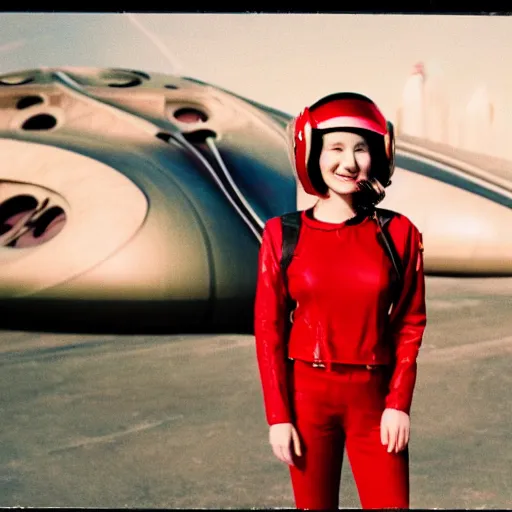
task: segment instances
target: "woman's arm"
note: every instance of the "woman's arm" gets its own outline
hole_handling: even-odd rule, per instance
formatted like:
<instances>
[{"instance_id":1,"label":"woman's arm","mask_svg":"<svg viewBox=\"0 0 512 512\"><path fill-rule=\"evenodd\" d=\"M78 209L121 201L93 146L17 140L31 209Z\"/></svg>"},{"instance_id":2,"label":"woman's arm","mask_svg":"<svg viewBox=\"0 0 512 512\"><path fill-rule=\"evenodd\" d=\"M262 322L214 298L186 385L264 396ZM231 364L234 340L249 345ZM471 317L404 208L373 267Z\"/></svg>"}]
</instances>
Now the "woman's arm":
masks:
<instances>
[{"instance_id":1,"label":"woman's arm","mask_svg":"<svg viewBox=\"0 0 512 512\"><path fill-rule=\"evenodd\" d=\"M410 223L407 235L404 255L406 264L405 268L403 286L400 299L391 317L391 339L395 348L395 365L390 384L389 392L386 398L386 408L396 409L409 414L416 380L417 365L416 361L426 325L425 284L423 265L423 255L422 236L415 226Z\"/></svg>"},{"instance_id":2,"label":"woman's arm","mask_svg":"<svg viewBox=\"0 0 512 512\"><path fill-rule=\"evenodd\" d=\"M285 317L285 290L280 271L282 232L279 218L274 218L267 222L263 234L262 243L259 254L258 271L255 306L255 334L257 358L263 392L267 421L269 425L280 423L291 423L291 417L288 394L287 357L286 341L284 337Z\"/></svg>"}]
</instances>

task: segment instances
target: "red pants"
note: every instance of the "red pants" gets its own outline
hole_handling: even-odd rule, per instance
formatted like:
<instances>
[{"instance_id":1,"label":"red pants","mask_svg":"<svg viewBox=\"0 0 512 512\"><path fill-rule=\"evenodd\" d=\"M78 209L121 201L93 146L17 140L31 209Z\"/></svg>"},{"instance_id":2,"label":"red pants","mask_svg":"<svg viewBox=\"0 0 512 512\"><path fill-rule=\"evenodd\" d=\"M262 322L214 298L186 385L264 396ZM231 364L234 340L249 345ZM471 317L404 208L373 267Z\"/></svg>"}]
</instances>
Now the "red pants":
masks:
<instances>
[{"instance_id":1,"label":"red pants","mask_svg":"<svg viewBox=\"0 0 512 512\"><path fill-rule=\"evenodd\" d=\"M387 453L387 447L380 443L380 423L388 387L389 377L384 369L369 370L364 365L328 372L299 361L295 361L291 377L292 398L294 406L295 424L301 439L302 457L295 457L295 466L290 466L292 484L297 508L322 509L338 509L343 450L345 446L363 508L409 508L409 465L407 448L399 453Z\"/></svg>"}]
</instances>

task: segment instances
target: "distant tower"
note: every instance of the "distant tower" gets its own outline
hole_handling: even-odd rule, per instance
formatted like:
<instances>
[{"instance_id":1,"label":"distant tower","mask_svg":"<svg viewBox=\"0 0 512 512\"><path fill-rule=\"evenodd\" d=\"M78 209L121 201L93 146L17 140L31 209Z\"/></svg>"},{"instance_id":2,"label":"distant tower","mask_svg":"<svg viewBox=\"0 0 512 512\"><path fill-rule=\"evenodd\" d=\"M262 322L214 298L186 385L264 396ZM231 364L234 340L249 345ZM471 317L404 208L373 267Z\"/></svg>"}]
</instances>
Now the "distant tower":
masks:
<instances>
[{"instance_id":1,"label":"distant tower","mask_svg":"<svg viewBox=\"0 0 512 512\"><path fill-rule=\"evenodd\" d=\"M492 132L494 117L494 108L492 103L486 86L482 85L475 90L466 107L462 120L462 144L465 149L482 153L489 154L493 154L492 139Z\"/></svg>"},{"instance_id":2,"label":"distant tower","mask_svg":"<svg viewBox=\"0 0 512 512\"><path fill-rule=\"evenodd\" d=\"M449 117L449 106L446 100L446 85L444 81L442 71L438 63L434 62L427 66L428 72L428 79L425 84L424 92L425 116L425 126L426 130L425 137L432 141L446 144L451 143L448 133Z\"/></svg>"},{"instance_id":3,"label":"distant tower","mask_svg":"<svg viewBox=\"0 0 512 512\"><path fill-rule=\"evenodd\" d=\"M426 137L425 116L425 96L424 92L425 80L425 70L422 61L414 65L412 73L407 80L403 90L400 111L398 118L398 132L404 134L422 138Z\"/></svg>"}]
</instances>

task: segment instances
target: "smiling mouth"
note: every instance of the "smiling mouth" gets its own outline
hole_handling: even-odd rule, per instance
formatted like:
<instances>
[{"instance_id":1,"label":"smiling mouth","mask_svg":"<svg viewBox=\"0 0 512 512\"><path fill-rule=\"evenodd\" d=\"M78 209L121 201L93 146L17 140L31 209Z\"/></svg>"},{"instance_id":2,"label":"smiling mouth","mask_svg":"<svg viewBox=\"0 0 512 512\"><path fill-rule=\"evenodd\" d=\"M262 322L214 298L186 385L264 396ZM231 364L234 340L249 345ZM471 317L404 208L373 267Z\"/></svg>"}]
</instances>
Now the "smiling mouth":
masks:
<instances>
[{"instance_id":1,"label":"smiling mouth","mask_svg":"<svg viewBox=\"0 0 512 512\"><path fill-rule=\"evenodd\" d=\"M334 174L337 179L348 182L355 182L357 178L353 177L344 175Z\"/></svg>"}]
</instances>

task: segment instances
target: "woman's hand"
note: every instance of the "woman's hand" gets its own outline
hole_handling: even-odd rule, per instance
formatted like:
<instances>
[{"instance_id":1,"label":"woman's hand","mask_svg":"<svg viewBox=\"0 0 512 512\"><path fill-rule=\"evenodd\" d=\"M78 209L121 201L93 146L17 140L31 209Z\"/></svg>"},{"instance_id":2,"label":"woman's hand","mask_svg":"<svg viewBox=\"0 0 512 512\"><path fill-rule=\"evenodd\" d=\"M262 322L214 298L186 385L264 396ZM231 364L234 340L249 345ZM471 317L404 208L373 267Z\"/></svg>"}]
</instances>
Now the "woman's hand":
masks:
<instances>
[{"instance_id":1,"label":"woman's hand","mask_svg":"<svg viewBox=\"0 0 512 512\"><path fill-rule=\"evenodd\" d=\"M293 451L297 457L301 457L301 450L299 437L297 432L292 423L278 423L270 426L269 435L269 440L275 455L281 461L293 466L294 464L292 451L291 449L293 444Z\"/></svg>"},{"instance_id":2,"label":"woman's hand","mask_svg":"<svg viewBox=\"0 0 512 512\"><path fill-rule=\"evenodd\" d=\"M383 445L387 445L388 449L387 448L388 453L394 451L397 453L405 448L409 442L410 426L410 419L408 414L402 411L396 409L386 408L382 414L380 427L381 437L381 441Z\"/></svg>"}]
</instances>

